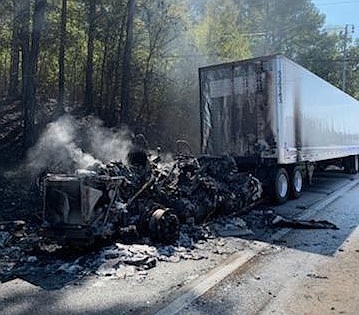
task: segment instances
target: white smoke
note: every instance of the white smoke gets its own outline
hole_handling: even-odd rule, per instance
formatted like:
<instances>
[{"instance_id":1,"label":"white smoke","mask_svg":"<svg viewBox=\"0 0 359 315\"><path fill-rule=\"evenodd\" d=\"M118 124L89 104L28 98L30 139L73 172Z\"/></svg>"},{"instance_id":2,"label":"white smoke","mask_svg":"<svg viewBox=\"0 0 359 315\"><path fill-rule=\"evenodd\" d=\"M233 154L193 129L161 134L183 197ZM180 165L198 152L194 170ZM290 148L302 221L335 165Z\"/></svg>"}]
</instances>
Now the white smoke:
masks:
<instances>
[{"instance_id":1,"label":"white smoke","mask_svg":"<svg viewBox=\"0 0 359 315\"><path fill-rule=\"evenodd\" d=\"M29 150L27 157L27 166L32 174L36 175L43 171L70 172L80 168L87 168L97 163L101 164L109 162L111 160L120 160L125 162L131 143L129 133L125 131L110 130L103 127L101 121L93 118L82 120L76 120L70 116L66 115L60 118L56 121L48 124L36 145Z\"/></svg>"},{"instance_id":2,"label":"white smoke","mask_svg":"<svg viewBox=\"0 0 359 315\"><path fill-rule=\"evenodd\" d=\"M93 119L91 122L91 126L87 132L90 142L91 151L94 155L98 159L105 163L112 161L121 161L126 164L126 158L129 151L132 146L130 134L128 130L120 129L122 130L110 129L103 126L103 122L98 119Z\"/></svg>"}]
</instances>

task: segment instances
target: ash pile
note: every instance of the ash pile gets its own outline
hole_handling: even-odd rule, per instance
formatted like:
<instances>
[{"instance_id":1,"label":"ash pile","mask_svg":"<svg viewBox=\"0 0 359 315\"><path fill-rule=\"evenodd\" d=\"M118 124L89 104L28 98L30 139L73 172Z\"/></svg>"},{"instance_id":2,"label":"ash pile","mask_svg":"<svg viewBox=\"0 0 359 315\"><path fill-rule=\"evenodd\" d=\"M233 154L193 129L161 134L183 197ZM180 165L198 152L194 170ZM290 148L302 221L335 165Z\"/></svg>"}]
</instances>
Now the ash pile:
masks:
<instances>
[{"instance_id":1,"label":"ash pile","mask_svg":"<svg viewBox=\"0 0 359 315\"><path fill-rule=\"evenodd\" d=\"M195 157L181 154L175 159L169 162L162 161L160 155L152 156L138 146L128 154L128 166L121 162L111 162L105 165L96 164L85 170L77 170L74 175L48 174L43 180L43 236L61 242L88 245L99 239L115 238L124 243L140 242L147 238L154 243L171 244L178 239L181 224L192 226L204 222L216 213L225 215L245 210L261 198L262 190L260 182L249 174L239 172L234 159L230 157Z\"/></svg>"},{"instance_id":2,"label":"ash pile","mask_svg":"<svg viewBox=\"0 0 359 315\"><path fill-rule=\"evenodd\" d=\"M19 277L35 285L48 289L59 289L69 284L76 284L85 276L94 276L98 278L131 280L135 283L140 283L147 278L150 269L155 268L160 262L175 263L185 260L198 260L207 259L213 255L228 256L243 248L242 244L230 245L230 241L225 238L229 236L235 237L253 235L252 231L248 229L245 221L238 217L230 215L216 218L212 220L207 224L191 227L185 224L181 225L178 240L172 244L154 244L149 241L142 243L127 244L116 242L99 246L92 246L90 251L83 249L70 250L53 243L44 243L42 238L38 234L36 228L31 227L23 221L8 222L0 225L0 282L6 282Z\"/></svg>"}]
</instances>

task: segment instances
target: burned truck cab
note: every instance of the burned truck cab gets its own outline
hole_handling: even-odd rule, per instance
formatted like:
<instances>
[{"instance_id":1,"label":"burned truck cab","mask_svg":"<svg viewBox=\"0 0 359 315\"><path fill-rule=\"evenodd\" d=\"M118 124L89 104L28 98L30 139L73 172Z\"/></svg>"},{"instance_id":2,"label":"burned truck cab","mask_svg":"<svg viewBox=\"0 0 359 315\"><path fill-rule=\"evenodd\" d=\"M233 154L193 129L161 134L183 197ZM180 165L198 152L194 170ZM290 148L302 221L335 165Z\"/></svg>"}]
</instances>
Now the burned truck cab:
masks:
<instances>
[{"instance_id":1,"label":"burned truck cab","mask_svg":"<svg viewBox=\"0 0 359 315\"><path fill-rule=\"evenodd\" d=\"M93 243L98 236L112 235L120 216L124 216L126 212L125 206L121 210L118 204L115 204L115 197L119 188L124 185L125 178L121 177L94 176L89 172L85 175L47 175L43 181L43 232L46 237L53 239L61 243L71 242L89 244ZM114 218L114 208L116 208L116 221Z\"/></svg>"},{"instance_id":2,"label":"burned truck cab","mask_svg":"<svg viewBox=\"0 0 359 315\"><path fill-rule=\"evenodd\" d=\"M81 247L91 245L96 241L117 237L125 241L130 241L141 237L148 236L155 242L171 243L178 238L179 228L178 218L170 209L162 207L154 202L151 207L142 203L136 204L136 199L147 190L152 190L155 181L151 179L143 184L135 182L133 173L126 176L117 176L101 175L93 171L81 170L79 174L69 175L47 175L43 180L43 221L42 234L46 239L55 241L60 244ZM121 171L127 170L121 163L116 166L116 163L109 165Z\"/></svg>"}]
</instances>

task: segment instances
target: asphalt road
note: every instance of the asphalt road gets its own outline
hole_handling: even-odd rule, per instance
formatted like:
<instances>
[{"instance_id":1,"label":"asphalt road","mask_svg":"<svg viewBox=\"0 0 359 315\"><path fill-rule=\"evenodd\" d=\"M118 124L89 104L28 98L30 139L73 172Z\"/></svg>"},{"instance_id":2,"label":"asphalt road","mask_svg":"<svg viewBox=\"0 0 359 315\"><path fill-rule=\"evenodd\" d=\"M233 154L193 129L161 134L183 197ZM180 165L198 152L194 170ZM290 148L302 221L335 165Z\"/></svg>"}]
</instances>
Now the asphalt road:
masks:
<instances>
[{"instance_id":1,"label":"asphalt road","mask_svg":"<svg viewBox=\"0 0 359 315\"><path fill-rule=\"evenodd\" d=\"M326 173L319 176L313 186L309 188L301 198L273 208L276 212L287 217L299 216L321 220L329 220L338 226L340 230L296 230L282 229L273 234L264 231L251 238L230 238L218 241L221 251L209 254L207 259L198 261L186 260L176 263L161 263L149 271L145 278L133 278L111 280L92 276L64 284L55 289L44 286L32 279L20 278L0 284L0 314L143 314L235 314L258 314L262 313L297 314L358 314L353 311L359 308L357 294L359 287L355 280L359 274L354 265L359 256L359 233L357 227L359 223L359 195L358 176L350 176L338 173Z\"/></svg>"},{"instance_id":2,"label":"asphalt road","mask_svg":"<svg viewBox=\"0 0 359 315\"><path fill-rule=\"evenodd\" d=\"M357 184L344 194L339 194L338 199L318 211L312 218L318 220L327 220L336 224L339 230L299 230L291 231L279 240L277 248L271 248L257 256L243 268L238 270L182 310L179 314L308 314L358 314L359 306L359 271L358 267L359 253L359 187ZM329 185L323 190L322 186L313 189L325 193L333 187Z\"/></svg>"}]
</instances>

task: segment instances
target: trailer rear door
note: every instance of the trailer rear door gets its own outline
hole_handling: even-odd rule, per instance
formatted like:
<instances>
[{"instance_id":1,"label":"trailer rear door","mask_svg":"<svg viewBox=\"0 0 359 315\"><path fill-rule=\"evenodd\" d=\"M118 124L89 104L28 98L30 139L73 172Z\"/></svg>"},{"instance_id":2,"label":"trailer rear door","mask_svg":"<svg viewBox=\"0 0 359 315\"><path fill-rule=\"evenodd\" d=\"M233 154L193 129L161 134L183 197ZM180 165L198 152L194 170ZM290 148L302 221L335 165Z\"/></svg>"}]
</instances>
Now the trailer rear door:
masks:
<instances>
[{"instance_id":1,"label":"trailer rear door","mask_svg":"<svg viewBox=\"0 0 359 315\"><path fill-rule=\"evenodd\" d=\"M275 91L273 83L273 71L274 65L273 58L264 60L255 59L246 61L201 68L199 72L200 76L201 126L202 153L214 155L230 154L242 157L251 157L261 155L264 151L268 155L275 146L273 127L275 114L272 109Z\"/></svg>"}]
</instances>

